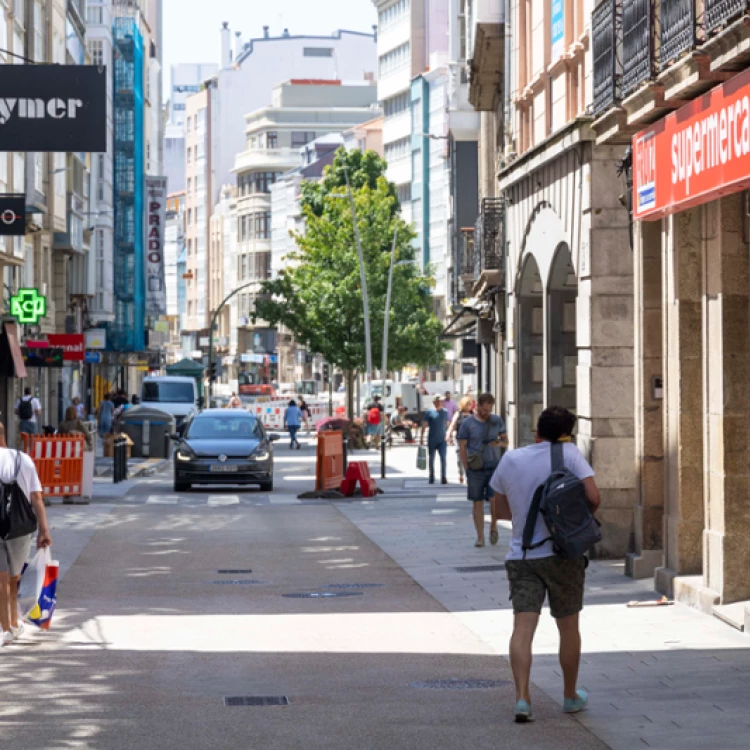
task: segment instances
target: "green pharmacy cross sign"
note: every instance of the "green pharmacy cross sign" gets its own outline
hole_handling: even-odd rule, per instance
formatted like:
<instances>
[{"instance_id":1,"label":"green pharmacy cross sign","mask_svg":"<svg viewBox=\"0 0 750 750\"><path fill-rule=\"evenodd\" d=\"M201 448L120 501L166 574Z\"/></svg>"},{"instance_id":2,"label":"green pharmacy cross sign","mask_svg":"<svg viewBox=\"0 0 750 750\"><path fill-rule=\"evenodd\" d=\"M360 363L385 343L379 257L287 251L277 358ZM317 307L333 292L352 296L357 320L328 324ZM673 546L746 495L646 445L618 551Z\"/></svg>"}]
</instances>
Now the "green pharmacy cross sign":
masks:
<instances>
[{"instance_id":1,"label":"green pharmacy cross sign","mask_svg":"<svg viewBox=\"0 0 750 750\"><path fill-rule=\"evenodd\" d=\"M23 288L18 291L17 295L10 298L10 313L22 324L36 324L40 319L46 315L47 309L47 301L45 296L39 294L37 288Z\"/></svg>"}]
</instances>

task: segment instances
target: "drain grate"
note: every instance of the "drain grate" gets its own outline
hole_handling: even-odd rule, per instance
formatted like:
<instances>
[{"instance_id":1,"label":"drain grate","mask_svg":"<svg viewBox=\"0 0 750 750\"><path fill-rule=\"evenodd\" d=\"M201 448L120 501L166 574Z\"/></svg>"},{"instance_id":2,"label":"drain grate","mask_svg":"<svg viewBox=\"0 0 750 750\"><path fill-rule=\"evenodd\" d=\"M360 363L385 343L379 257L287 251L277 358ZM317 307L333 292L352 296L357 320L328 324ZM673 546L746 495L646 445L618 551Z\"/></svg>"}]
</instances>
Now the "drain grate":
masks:
<instances>
[{"instance_id":1,"label":"drain grate","mask_svg":"<svg viewBox=\"0 0 750 750\"><path fill-rule=\"evenodd\" d=\"M352 592L348 591L336 592L327 592L296 593L282 594L282 597L287 598L326 598L343 597L362 596L362 592Z\"/></svg>"},{"instance_id":2,"label":"drain grate","mask_svg":"<svg viewBox=\"0 0 750 750\"><path fill-rule=\"evenodd\" d=\"M256 706L282 706L289 705L289 700L287 696L230 696L223 699L224 706L229 707Z\"/></svg>"},{"instance_id":3,"label":"drain grate","mask_svg":"<svg viewBox=\"0 0 750 750\"><path fill-rule=\"evenodd\" d=\"M487 572L500 571L505 570L505 564L500 564L496 565L474 566L458 567L454 568L458 572L466 573L481 572Z\"/></svg>"},{"instance_id":4,"label":"drain grate","mask_svg":"<svg viewBox=\"0 0 750 750\"><path fill-rule=\"evenodd\" d=\"M221 569L216 572L220 574L240 575L251 574L253 571L250 569Z\"/></svg>"},{"instance_id":5,"label":"drain grate","mask_svg":"<svg viewBox=\"0 0 750 750\"><path fill-rule=\"evenodd\" d=\"M253 585L266 584L268 581L254 580L248 579L246 580L225 580L209 581L208 583L212 585Z\"/></svg>"},{"instance_id":6,"label":"drain grate","mask_svg":"<svg viewBox=\"0 0 750 750\"><path fill-rule=\"evenodd\" d=\"M491 689L510 684L510 681L496 680L466 679L468 680L450 679L440 679L442 680L421 681L417 681L410 683L410 687L424 689L458 690L481 689Z\"/></svg>"},{"instance_id":7,"label":"drain grate","mask_svg":"<svg viewBox=\"0 0 750 750\"><path fill-rule=\"evenodd\" d=\"M332 589L354 589L375 588L384 587L386 584L372 583L345 583L341 584L330 584L325 586L325 588Z\"/></svg>"}]
</instances>

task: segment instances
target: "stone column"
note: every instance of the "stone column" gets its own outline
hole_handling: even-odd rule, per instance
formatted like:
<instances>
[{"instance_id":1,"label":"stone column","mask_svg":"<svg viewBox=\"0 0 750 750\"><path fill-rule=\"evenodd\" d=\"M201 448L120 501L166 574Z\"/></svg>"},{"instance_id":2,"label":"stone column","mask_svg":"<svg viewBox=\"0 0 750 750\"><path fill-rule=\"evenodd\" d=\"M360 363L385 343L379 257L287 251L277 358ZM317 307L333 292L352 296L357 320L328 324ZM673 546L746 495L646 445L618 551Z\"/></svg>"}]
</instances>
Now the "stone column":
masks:
<instances>
[{"instance_id":1,"label":"stone column","mask_svg":"<svg viewBox=\"0 0 750 750\"><path fill-rule=\"evenodd\" d=\"M695 574L701 572L701 547L703 527L703 428L701 306L702 250L701 207L680 212L664 220L663 259L664 312L663 319L664 373L664 445L665 471L664 566L655 571L656 590L671 596L675 575Z\"/></svg>"},{"instance_id":2,"label":"stone column","mask_svg":"<svg viewBox=\"0 0 750 750\"><path fill-rule=\"evenodd\" d=\"M704 586L717 595L721 603L750 599L750 356L749 337L750 315L748 249L744 235L744 195L735 194L706 205L705 324L705 353L706 382L705 511L706 527L703 533Z\"/></svg>"},{"instance_id":3,"label":"stone column","mask_svg":"<svg viewBox=\"0 0 750 750\"><path fill-rule=\"evenodd\" d=\"M634 226L634 278L635 300L634 318L635 340L635 429L637 494L634 512L634 536L633 551L626 556L626 573L633 578L650 578L663 561L664 459L663 445L662 312L662 251L661 247L662 221L642 221Z\"/></svg>"}]
</instances>

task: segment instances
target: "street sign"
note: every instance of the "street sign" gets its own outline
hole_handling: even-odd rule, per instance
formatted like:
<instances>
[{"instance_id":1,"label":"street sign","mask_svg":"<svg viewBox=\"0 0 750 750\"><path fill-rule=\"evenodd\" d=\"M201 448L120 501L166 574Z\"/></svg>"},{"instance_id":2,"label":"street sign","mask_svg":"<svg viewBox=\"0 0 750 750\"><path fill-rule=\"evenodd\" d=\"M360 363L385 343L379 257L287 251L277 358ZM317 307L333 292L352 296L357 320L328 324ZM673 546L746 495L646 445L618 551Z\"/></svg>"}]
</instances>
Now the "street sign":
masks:
<instances>
[{"instance_id":1,"label":"street sign","mask_svg":"<svg viewBox=\"0 0 750 750\"><path fill-rule=\"evenodd\" d=\"M36 288L24 288L19 290L18 294L10 298L10 312L17 320L20 324L35 324L46 315L47 309L47 304L46 297L40 294Z\"/></svg>"},{"instance_id":2,"label":"street sign","mask_svg":"<svg viewBox=\"0 0 750 750\"><path fill-rule=\"evenodd\" d=\"M86 351L84 357L84 362L90 364L97 364L101 363L101 353L97 351Z\"/></svg>"},{"instance_id":3,"label":"street sign","mask_svg":"<svg viewBox=\"0 0 750 750\"><path fill-rule=\"evenodd\" d=\"M0 197L0 236L24 236L26 232L25 195L3 194Z\"/></svg>"}]
</instances>

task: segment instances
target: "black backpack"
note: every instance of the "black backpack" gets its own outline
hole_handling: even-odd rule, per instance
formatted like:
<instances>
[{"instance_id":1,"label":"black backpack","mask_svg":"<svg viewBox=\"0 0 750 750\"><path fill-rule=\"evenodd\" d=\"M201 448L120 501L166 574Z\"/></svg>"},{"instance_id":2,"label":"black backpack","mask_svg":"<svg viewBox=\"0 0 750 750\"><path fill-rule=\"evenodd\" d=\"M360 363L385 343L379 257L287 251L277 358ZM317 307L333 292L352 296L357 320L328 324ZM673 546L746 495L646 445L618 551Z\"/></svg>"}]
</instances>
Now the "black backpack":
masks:
<instances>
[{"instance_id":1,"label":"black backpack","mask_svg":"<svg viewBox=\"0 0 750 750\"><path fill-rule=\"evenodd\" d=\"M7 541L34 533L37 528L37 521L32 505L21 488L17 481L21 466L22 458L20 451L16 451L15 475L10 482L0 482L0 538Z\"/></svg>"},{"instance_id":2,"label":"black backpack","mask_svg":"<svg viewBox=\"0 0 750 750\"><path fill-rule=\"evenodd\" d=\"M551 443L552 471L546 481L536 489L524 528L522 546L525 558L527 551L538 548L548 541L552 541L555 554L567 559L579 559L602 539L599 521L594 516L586 496L583 482L564 466L563 443ZM538 513L542 514L549 532L549 536L536 544L532 544Z\"/></svg>"},{"instance_id":3,"label":"black backpack","mask_svg":"<svg viewBox=\"0 0 750 750\"><path fill-rule=\"evenodd\" d=\"M26 399L22 398L19 405L19 418L22 420L27 421L32 419L34 414L32 400L31 398Z\"/></svg>"}]
</instances>

